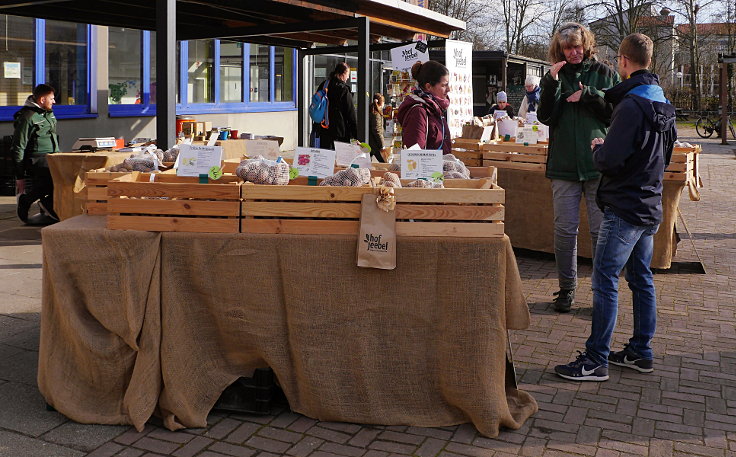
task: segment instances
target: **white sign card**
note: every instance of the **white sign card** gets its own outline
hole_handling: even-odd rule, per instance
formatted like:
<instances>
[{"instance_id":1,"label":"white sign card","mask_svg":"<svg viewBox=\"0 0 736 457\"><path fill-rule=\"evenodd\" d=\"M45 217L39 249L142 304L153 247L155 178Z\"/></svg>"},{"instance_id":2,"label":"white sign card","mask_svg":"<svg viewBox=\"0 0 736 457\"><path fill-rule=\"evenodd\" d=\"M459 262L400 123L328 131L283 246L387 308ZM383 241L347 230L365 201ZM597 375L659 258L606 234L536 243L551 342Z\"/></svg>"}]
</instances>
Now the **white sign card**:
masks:
<instances>
[{"instance_id":1,"label":"white sign card","mask_svg":"<svg viewBox=\"0 0 736 457\"><path fill-rule=\"evenodd\" d=\"M485 126L484 128L483 126L483 131L480 140L480 142L487 142L491 140L492 139L494 127L492 126Z\"/></svg>"},{"instance_id":2,"label":"white sign card","mask_svg":"<svg viewBox=\"0 0 736 457\"><path fill-rule=\"evenodd\" d=\"M353 144L335 141L334 143L336 155L336 166L348 167L358 155L362 153L361 146Z\"/></svg>"},{"instance_id":3,"label":"white sign card","mask_svg":"<svg viewBox=\"0 0 736 457\"><path fill-rule=\"evenodd\" d=\"M527 123L533 123L538 121L537 114L536 112L528 112L526 115L526 119Z\"/></svg>"},{"instance_id":4,"label":"white sign card","mask_svg":"<svg viewBox=\"0 0 736 457\"><path fill-rule=\"evenodd\" d=\"M493 115L494 119L500 119L498 118L508 117L508 112L505 110L494 110L494 111Z\"/></svg>"},{"instance_id":5,"label":"white sign card","mask_svg":"<svg viewBox=\"0 0 736 457\"><path fill-rule=\"evenodd\" d=\"M538 130L537 126L525 126L517 129L516 138L516 143L523 144L527 144L531 145L533 144L537 144L538 140L538 136L537 134Z\"/></svg>"},{"instance_id":6,"label":"white sign card","mask_svg":"<svg viewBox=\"0 0 736 457\"><path fill-rule=\"evenodd\" d=\"M517 120L511 119L504 119L497 121L497 124L499 135L502 138L508 135L511 137L515 137L517 132L518 124Z\"/></svg>"},{"instance_id":7,"label":"white sign card","mask_svg":"<svg viewBox=\"0 0 736 457\"><path fill-rule=\"evenodd\" d=\"M260 155L269 160L275 160L279 157L280 153L278 142L273 140L244 140L246 154L250 159Z\"/></svg>"},{"instance_id":8,"label":"white sign card","mask_svg":"<svg viewBox=\"0 0 736 457\"><path fill-rule=\"evenodd\" d=\"M429 56L426 47L424 53L417 49L416 42L408 45L398 47L391 49L391 64L394 69L400 71L409 71L415 62L425 62L429 60Z\"/></svg>"},{"instance_id":9,"label":"white sign card","mask_svg":"<svg viewBox=\"0 0 736 457\"><path fill-rule=\"evenodd\" d=\"M21 79L21 62L4 62L4 77L8 79Z\"/></svg>"},{"instance_id":10,"label":"white sign card","mask_svg":"<svg viewBox=\"0 0 736 457\"><path fill-rule=\"evenodd\" d=\"M315 176L319 178L323 178L334 174L334 170L336 157L336 152L332 150L297 147L294 156L293 167L297 168L300 176Z\"/></svg>"},{"instance_id":11,"label":"white sign card","mask_svg":"<svg viewBox=\"0 0 736 457\"><path fill-rule=\"evenodd\" d=\"M207 146L214 146L217 141L218 141L219 137L219 135L217 131L213 131L215 132L211 132L210 136L207 143Z\"/></svg>"},{"instance_id":12,"label":"white sign card","mask_svg":"<svg viewBox=\"0 0 736 457\"><path fill-rule=\"evenodd\" d=\"M183 144L178 147L180 152L178 158L179 165L177 171L177 176L192 176L197 177L203 174L207 175L213 166L221 167L222 157L222 147L217 146L191 145Z\"/></svg>"},{"instance_id":13,"label":"white sign card","mask_svg":"<svg viewBox=\"0 0 736 457\"><path fill-rule=\"evenodd\" d=\"M449 77L450 90L449 95L450 105L446 113L452 139L462 135L462 126L473 117L472 43L452 40L445 40L445 64L450 72Z\"/></svg>"},{"instance_id":14,"label":"white sign card","mask_svg":"<svg viewBox=\"0 0 736 457\"><path fill-rule=\"evenodd\" d=\"M432 179L438 172L440 177L443 175L443 150L438 150L407 149L401 152L401 179L420 179L418 178Z\"/></svg>"}]
</instances>

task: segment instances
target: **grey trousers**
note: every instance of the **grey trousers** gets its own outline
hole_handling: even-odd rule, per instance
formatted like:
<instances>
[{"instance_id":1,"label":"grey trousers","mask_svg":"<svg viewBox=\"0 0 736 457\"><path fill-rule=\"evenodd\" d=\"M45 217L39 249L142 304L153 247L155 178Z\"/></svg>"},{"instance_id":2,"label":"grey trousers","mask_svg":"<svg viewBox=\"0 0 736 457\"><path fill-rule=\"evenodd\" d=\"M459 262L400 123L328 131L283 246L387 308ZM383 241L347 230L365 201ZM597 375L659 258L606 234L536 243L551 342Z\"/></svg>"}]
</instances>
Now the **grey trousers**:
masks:
<instances>
[{"instance_id":1,"label":"grey trousers","mask_svg":"<svg viewBox=\"0 0 736 457\"><path fill-rule=\"evenodd\" d=\"M602 219L602 213L595 202L595 198L600 179L596 179L585 181L571 181L551 179L554 215L554 246L559 285L560 289L575 289L577 285L577 238L579 226L580 201L583 196L585 197L592 244L592 251L594 259L599 229Z\"/></svg>"}]
</instances>

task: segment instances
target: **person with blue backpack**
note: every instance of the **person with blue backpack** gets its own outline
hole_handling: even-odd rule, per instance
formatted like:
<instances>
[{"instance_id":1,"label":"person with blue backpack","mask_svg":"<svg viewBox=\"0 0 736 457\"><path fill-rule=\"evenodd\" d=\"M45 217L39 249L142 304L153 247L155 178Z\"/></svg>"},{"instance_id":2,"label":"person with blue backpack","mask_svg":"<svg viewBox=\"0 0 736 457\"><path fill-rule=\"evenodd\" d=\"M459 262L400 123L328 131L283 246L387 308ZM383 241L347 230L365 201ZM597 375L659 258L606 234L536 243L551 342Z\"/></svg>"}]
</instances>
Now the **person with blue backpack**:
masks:
<instances>
[{"instance_id":1,"label":"person with blue backpack","mask_svg":"<svg viewBox=\"0 0 736 457\"><path fill-rule=\"evenodd\" d=\"M344 62L339 62L328 79L321 83L312 98L309 108L309 113L313 123L313 128L310 145L324 149L334 149L334 141L347 142L357 138L357 120L351 92L346 83L350 74L350 67Z\"/></svg>"},{"instance_id":2,"label":"person with blue backpack","mask_svg":"<svg viewBox=\"0 0 736 457\"><path fill-rule=\"evenodd\" d=\"M593 299L592 325L585 351L569 364L555 366L555 372L563 378L576 381L604 381L608 379L608 364L618 365L644 373L654 372L651 342L656 328L656 293L650 264L653 252L653 238L662 219L662 198L664 170L669 163L677 136L675 108L665 97L657 76L647 70L652 61L653 41L645 35L635 32L624 39L619 48L617 66L623 81L605 92L605 101L614 105L611 125L605 140L597 136L591 142L593 164L603 175L595 198L603 214L596 247L592 279ZM633 311L633 335L621 351L611 352L610 345L618 314L618 289L619 275L625 266L625 279L632 291Z\"/></svg>"}]
</instances>

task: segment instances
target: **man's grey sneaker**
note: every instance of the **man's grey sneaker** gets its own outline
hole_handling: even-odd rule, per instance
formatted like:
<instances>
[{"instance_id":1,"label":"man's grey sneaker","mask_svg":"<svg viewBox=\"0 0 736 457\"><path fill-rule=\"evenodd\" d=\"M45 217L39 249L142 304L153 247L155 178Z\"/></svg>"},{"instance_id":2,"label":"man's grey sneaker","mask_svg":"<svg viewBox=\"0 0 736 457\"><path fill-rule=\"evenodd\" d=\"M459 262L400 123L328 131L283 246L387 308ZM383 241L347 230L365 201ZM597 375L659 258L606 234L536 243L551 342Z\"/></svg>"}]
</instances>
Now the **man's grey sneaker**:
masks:
<instances>
[{"instance_id":1,"label":"man's grey sneaker","mask_svg":"<svg viewBox=\"0 0 736 457\"><path fill-rule=\"evenodd\" d=\"M33 202L29 200L31 199L27 194L23 193L17 196L17 216L23 223L27 223L28 219L28 213L31 206Z\"/></svg>"},{"instance_id":2,"label":"man's grey sneaker","mask_svg":"<svg viewBox=\"0 0 736 457\"><path fill-rule=\"evenodd\" d=\"M555 297L553 302L554 308L557 312L566 313L570 311L571 307L574 303L575 289L561 289L553 294Z\"/></svg>"},{"instance_id":3,"label":"man's grey sneaker","mask_svg":"<svg viewBox=\"0 0 736 457\"><path fill-rule=\"evenodd\" d=\"M616 365L630 368L643 373L650 373L654 371L653 366L653 361L642 357L629 348L628 343L621 352L610 352L608 358L609 363Z\"/></svg>"},{"instance_id":4,"label":"man's grey sneaker","mask_svg":"<svg viewBox=\"0 0 736 457\"><path fill-rule=\"evenodd\" d=\"M591 360L586 353L582 353L578 351L579 355L575 360L566 365L559 365L555 367L555 373L561 377L569 380L578 381L605 381L609 379L608 368Z\"/></svg>"},{"instance_id":5,"label":"man's grey sneaker","mask_svg":"<svg viewBox=\"0 0 736 457\"><path fill-rule=\"evenodd\" d=\"M57 222L59 221L59 219L55 212L54 213L53 208L48 208L43 204L42 200L39 200L38 203L39 209L40 207L41 212L45 214Z\"/></svg>"}]
</instances>

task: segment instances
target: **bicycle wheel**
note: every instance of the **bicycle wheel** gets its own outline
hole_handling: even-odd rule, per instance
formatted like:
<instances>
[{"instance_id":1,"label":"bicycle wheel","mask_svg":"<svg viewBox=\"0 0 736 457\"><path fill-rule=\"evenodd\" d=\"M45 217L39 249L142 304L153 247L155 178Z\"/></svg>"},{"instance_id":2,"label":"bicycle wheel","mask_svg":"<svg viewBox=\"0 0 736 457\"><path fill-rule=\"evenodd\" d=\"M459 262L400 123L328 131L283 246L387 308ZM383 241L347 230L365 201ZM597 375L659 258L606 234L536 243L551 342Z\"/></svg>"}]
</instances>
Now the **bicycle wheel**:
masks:
<instances>
[{"instance_id":1,"label":"bicycle wheel","mask_svg":"<svg viewBox=\"0 0 736 457\"><path fill-rule=\"evenodd\" d=\"M710 119L706 118L700 117L696 122L695 126L697 134L702 138L710 138L712 135L715 129L714 123Z\"/></svg>"},{"instance_id":2,"label":"bicycle wheel","mask_svg":"<svg viewBox=\"0 0 736 457\"><path fill-rule=\"evenodd\" d=\"M728 126L731 133L732 138L736 140L736 130L733 123L729 118L728 120Z\"/></svg>"}]
</instances>

